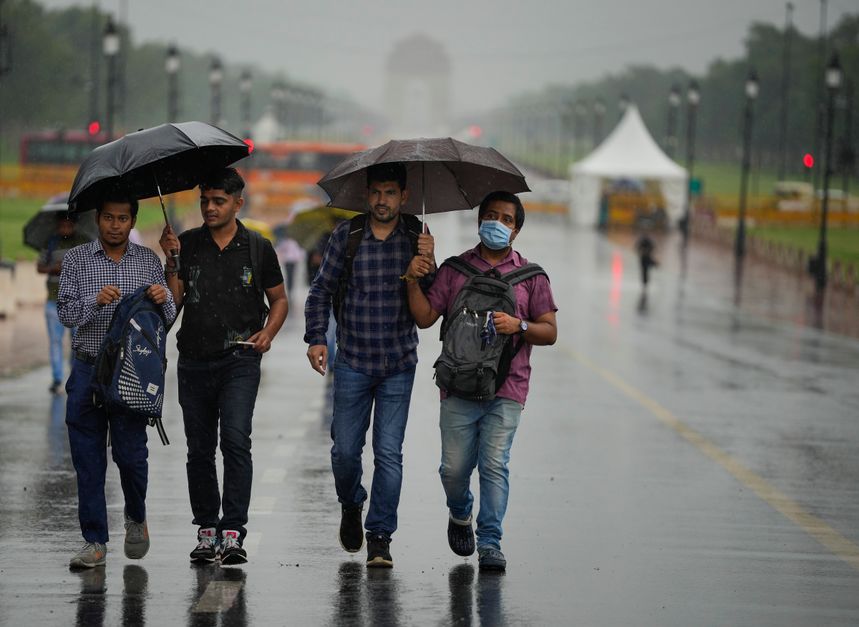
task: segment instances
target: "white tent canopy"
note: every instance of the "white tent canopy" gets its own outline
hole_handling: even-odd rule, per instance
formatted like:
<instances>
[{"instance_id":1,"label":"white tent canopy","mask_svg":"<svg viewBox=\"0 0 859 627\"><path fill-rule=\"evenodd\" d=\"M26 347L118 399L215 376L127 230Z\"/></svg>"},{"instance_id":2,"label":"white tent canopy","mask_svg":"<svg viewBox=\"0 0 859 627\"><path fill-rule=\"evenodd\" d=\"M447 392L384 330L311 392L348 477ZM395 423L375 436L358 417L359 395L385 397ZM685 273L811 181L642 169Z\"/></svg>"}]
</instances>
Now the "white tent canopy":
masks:
<instances>
[{"instance_id":1,"label":"white tent canopy","mask_svg":"<svg viewBox=\"0 0 859 627\"><path fill-rule=\"evenodd\" d=\"M688 172L672 160L661 150L648 131L635 105L629 104L622 119L608 137L587 157L571 166L572 184L572 215L578 223L593 225L597 224L599 204L603 181L622 178L659 182L666 205L665 209L672 223L682 215L686 199Z\"/></svg>"}]
</instances>

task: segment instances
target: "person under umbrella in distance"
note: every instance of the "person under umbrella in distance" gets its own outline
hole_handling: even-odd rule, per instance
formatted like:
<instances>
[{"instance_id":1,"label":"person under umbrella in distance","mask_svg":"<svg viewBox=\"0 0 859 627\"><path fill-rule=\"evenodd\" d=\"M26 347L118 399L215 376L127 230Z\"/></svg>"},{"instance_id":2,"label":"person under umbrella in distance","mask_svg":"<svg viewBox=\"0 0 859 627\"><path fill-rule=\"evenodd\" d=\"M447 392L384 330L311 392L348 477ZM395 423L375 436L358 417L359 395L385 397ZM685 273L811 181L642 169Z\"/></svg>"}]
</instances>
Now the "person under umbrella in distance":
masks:
<instances>
[{"instance_id":1,"label":"person under umbrella in distance","mask_svg":"<svg viewBox=\"0 0 859 627\"><path fill-rule=\"evenodd\" d=\"M145 505L148 477L147 422L93 405L92 377L96 357L120 298L148 284L147 297L161 307L167 324L176 318L176 308L171 293L167 288L160 260L151 249L129 242L129 234L135 223L138 210L138 201L124 190L108 190L97 210L98 240L70 249L63 258L57 302L58 317L66 327L78 327L73 342L74 361L66 389L68 394L66 421L72 459L77 475L79 521L85 544L70 562L70 569L91 568L105 564L109 536L105 492L105 478L107 463L107 437L109 428L113 459L119 470L125 505L125 555L138 560L147 554L150 544Z\"/></svg>"},{"instance_id":2,"label":"person under umbrella in distance","mask_svg":"<svg viewBox=\"0 0 859 627\"><path fill-rule=\"evenodd\" d=\"M41 250L37 264L37 271L42 274L46 274L47 297L45 305L45 315L49 339L49 350L52 374L52 382L49 389L53 394L58 394L62 391L63 369L63 339L65 329L58 316L57 309L57 300L63 257L68 250L90 241L88 237L76 231L77 217L65 211L56 211L53 216L56 227L56 233L48 239L46 246ZM70 329L70 336L74 338L74 329Z\"/></svg>"},{"instance_id":3,"label":"person under umbrella in distance","mask_svg":"<svg viewBox=\"0 0 859 627\"><path fill-rule=\"evenodd\" d=\"M325 336L332 302L339 293L343 300L334 308L338 318L336 360L334 365L331 463L341 509L340 542L345 551L354 553L362 549L366 527L367 567L393 567L389 546L397 525L397 512L402 482L402 449L417 360L417 331L405 298L404 281L412 281L405 271L416 252L433 260L432 239L421 232L421 222L414 216L404 217L400 209L407 199L406 169L402 163L386 163L367 168L365 175L367 214L339 224L332 234L305 304L307 355L312 368L324 376L329 365ZM372 443L375 469L367 516L362 526L362 510L368 493L362 485L362 452L373 411ZM362 227L354 231L359 237L350 270L346 267L352 224L357 221Z\"/></svg>"},{"instance_id":4,"label":"person under umbrella in distance","mask_svg":"<svg viewBox=\"0 0 859 627\"><path fill-rule=\"evenodd\" d=\"M288 306L282 274L271 242L243 225L236 217L243 204L244 180L233 167L212 172L200 182L200 209L204 224L177 237L167 225L159 242L167 258L167 281L176 303L185 308L178 336L178 394L183 413L188 450L187 459L188 485L194 524L198 526L196 546L189 556L193 562L214 562L219 556L222 564L241 564L248 560L244 544L252 481L251 433L254 408L261 374L261 359L286 319ZM222 496L219 487L216 464L219 428L224 471ZM180 268L178 273L170 254L174 249L179 251Z\"/></svg>"}]
</instances>

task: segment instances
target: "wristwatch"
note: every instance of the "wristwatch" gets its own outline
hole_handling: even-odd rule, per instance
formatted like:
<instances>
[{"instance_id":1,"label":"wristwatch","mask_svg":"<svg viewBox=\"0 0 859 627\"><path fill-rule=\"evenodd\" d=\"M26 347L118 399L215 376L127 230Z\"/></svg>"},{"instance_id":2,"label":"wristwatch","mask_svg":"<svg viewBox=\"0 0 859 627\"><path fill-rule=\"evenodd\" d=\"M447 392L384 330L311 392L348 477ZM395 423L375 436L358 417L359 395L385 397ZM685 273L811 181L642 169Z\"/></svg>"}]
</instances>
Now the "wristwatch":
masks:
<instances>
[{"instance_id":1,"label":"wristwatch","mask_svg":"<svg viewBox=\"0 0 859 627\"><path fill-rule=\"evenodd\" d=\"M521 319L519 325L520 330L519 333L520 335L524 335L528 328L528 322L523 319Z\"/></svg>"}]
</instances>

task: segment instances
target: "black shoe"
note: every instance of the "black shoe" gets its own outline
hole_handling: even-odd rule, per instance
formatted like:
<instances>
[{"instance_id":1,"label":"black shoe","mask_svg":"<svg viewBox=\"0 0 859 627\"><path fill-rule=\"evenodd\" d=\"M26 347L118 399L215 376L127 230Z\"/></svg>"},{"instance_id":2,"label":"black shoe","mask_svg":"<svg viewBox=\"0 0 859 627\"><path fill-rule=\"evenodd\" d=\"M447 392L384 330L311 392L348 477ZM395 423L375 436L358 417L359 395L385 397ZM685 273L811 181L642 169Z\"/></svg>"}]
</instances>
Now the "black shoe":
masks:
<instances>
[{"instance_id":1,"label":"black shoe","mask_svg":"<svg viewBox=\"0 0 859 627\"><path fill-rule=\"evenodd\" d=\"M360 551L364 543L364 535L362 519L362 515L363 505L348 506L342 505L341 521L339 533L339 540L342 547L345 551L352 553Z\"/></svg>"},{"instance_id":2,"label":"black shoe","mask_svg":"<svg viewBox=\"0 0 859 627\"><path fill-rule=\"evenodd\" d=\"M493 547L479 547L478 552L479 556L478 561L480 571L506 571L506 559L501 550Z\"/></svg>"},{"instance_id":3,"label":"black shoe","mask_svg":"<svg viewBox=\"0 0 859 627\"><path fill-rule=\"evenodd\" d=\"M467 524L463 524L456 522L450 517L447 532L449 546L454 553L461 556L469 556L473 554L475 550L475 539L470 518Z\"/></svg>"},{"instance_id":4,"label":"black shoe","mask_svg":"<svg viewBox=\"0 0 859 627\"><path fill-rule=\"evenodd\" d=\"M198 543L196 547L190 554L191 561L195 563L214 563L217 557L218 541L215 527L210 528L199 528L197 537Z\"/></svg>"},{"instance_id":5,"label":"black shoe","mask_svg":"<svg viewBox=\"0 0 859 627\"><path fill-rule=\"evenodd\" d=\"M225 530L222 534L220 545L221 565L233 565L246 563L248 561L246 552L239 543L239 531Z\"/></svg>"},{"instance_id":6,"label":"black shoe","mask_svg":"<svg viewBox=\"0 0 859 627\"><path fill-rule=\"evenodd\" d=\"M389 550L390 538L381 534L368 535L367 542L367 567L393 568L393 563Z\"/></svg>"}]
</instances>

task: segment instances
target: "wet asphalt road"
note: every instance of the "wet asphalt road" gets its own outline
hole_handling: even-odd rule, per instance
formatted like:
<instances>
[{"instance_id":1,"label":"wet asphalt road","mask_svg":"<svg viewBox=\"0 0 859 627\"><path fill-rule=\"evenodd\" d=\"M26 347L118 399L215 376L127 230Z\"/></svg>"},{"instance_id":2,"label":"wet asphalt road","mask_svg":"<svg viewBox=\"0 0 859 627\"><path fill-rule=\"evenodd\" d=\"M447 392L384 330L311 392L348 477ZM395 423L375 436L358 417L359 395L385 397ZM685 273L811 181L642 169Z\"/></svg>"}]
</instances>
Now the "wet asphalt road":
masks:
<instances>
[{"instance_id":1,"label":"wet asphalt road","mask_svg":"<svg viewBox=\"0 0 859 627\"><path fill-rule=\"evenodd\" d=\"M724 254L692 247L684 276L673 241L660 243L661 264L643 302L635 258L625 242L610 242L590 231L568 229L560 222L533 218L527 222L516 247L549 270L560 311L558 344L534 350L532 390L512 452L510 501L503 545L509 563L506 575L478 573L475 559L457 558L446 546L444 497L438 478L437 397L430 370L438 349L436 329L424 332L405 450L405 478L391 571L366 570L362 555L348 556L336 542L339 512L329 468L325 381L307 366L300 303L266 358L254 429L254 491L247 544L251 562L243 568L192 567L186 558L195 541L186 492L183 439L175 386L175 351L171 358L166 425L173 444L164 448L150 431L149 521L153 549L137 563L122 556L122 498L115 466L108 466L108 501L113 535L106 568L78 574L67 571L67 561L79 544L74 483L64 422L64 398L50 398L44 391L49 376L46 367L0 384L0 625L470 625L806 625L859 624L859 341L769 316L796 295L771 290L774 279L747 277L741 291L747 301L767 301L762 308L736 308ZM440 258L474 244L473 217L430 216Z\"/></svg>"}]
</instances>

